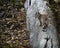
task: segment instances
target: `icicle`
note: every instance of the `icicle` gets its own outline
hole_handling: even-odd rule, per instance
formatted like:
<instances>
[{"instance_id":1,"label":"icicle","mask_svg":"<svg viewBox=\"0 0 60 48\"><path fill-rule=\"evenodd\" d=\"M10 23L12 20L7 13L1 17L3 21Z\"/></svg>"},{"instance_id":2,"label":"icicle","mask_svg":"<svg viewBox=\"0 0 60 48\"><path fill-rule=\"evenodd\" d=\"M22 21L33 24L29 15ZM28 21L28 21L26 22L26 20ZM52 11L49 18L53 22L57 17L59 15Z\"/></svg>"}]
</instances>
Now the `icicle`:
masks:
<instances>
[{"instance_id":1,"label":"icicle","mask_svg":"<svg viewBox=\"0 0 60 48\"><path fill-rule=\"evenodd\" d=\"M29 7L29 0L26 0L24 6L26 11Z\"/></svg>"},{"instance_id":2,"label":"icicle","mask_svg":"<svg viewBox=\"0 0 60 48\"><path fill-rule=\"evenodd\" d=\"M27 12L26 13L28 15L26 17L27 28L29 30L30 33L30 43L32 45L33 48L58 48L58 39L57 39L56 30L54 25L54 19L53 19L52 11L50 9L47 5L48 2L43 0L26 0L26 2L25 2L25 8ZM47 24L47 27L46 28L43 28L43 25L45 27L46 24ZM29 5L29 2L31 1L31 5ZM40 20L38 19L38 16L40 16ZM36 13L39 13L40 15L37 15ZM42 23L42 26L39 25ZM43 31L43 29L45 30L46 29L46 31ZM42 22L40 23L40 21ZM46 19L47 18L47 20ZM45 23L47 23L45 24ZM41 19L42 19L42 20ZM46 22L47 21L47 22ZM45 22L45 23L44 22Z\"/></svg>"}]
</instances>

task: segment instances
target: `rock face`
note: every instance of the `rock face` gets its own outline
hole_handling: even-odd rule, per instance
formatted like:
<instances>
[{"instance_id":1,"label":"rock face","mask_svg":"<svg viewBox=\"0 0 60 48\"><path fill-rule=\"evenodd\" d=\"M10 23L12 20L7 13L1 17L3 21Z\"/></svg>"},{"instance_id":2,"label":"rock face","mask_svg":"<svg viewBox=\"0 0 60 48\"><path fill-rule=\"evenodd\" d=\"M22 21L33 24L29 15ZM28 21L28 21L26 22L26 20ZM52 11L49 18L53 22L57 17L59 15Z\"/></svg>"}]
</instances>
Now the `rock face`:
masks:
<instances>
[{"instance_id":1,"label":"rock face","mask_svg":"<svg viewBox=\"0 0 60 48\"><path fill-rule=\"evenodd\" d=\"M56 3L60 3L60 0L54 0Z\"/></svg>"},{"instance_id":2,"label":"rock face","mask_svg":"<svg viewBox=\"0 0 60 48\"><path fill-rule=\"evenodd\" d=\"M20 9L16 8L20 6L16 6L16 4L14 8L13 5L9 4L11 2L9 2L7 6L7 4L3 4L3 6L0 5L0 48L30 48L29 41L29 34L26 28L25 15L24 7L23 9L21 6L21 9L19 8Z\"/></svg>"},{"instance_id":3,"label":"rock face","mask_svg":"<svg viewBox=\"0 0 60 48\"><path fill-rule=\"evenodd\" d=\"M30 43L32 46L32 48L58 48L58 44L59 45L56 33L55 25L54 20L53 14L52 14L51 10L48 5L48 2L43 0L32 0L34 1L30 0L26 0L25 4L25 8L27 11L26 15L27 14L26 20L27 26L28 31L29 29L30 35ZM30 4L30 2L31 2L31 3Z\"/></svg>"}]
</instances>

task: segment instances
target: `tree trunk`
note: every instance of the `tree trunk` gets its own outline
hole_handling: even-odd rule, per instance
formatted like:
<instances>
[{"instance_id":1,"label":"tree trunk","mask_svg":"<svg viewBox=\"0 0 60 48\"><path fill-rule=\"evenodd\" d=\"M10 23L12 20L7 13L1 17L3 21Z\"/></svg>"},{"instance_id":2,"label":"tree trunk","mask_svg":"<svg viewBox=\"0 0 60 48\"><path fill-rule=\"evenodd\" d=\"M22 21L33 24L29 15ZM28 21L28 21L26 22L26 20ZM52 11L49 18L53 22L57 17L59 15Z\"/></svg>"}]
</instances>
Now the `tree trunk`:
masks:
<instances>
[{"instance_id":1,"label":"tree trunk","mask_svg":"<svg viewBox=\"0 0 60 48\"><path fill-rule=\"evenodd\" d=\"M47 1L41 0L26 0L25 4L25 8L27 12L26 14L27 14L26 20L27 26L28 31L29 29L30 35L30 43L32 47L33 48L58 48L58 44L59 45L56 33L55 23L54 22L54 18L50 8L49 9L48 2Z\"/></svg>"}]
</instances>

